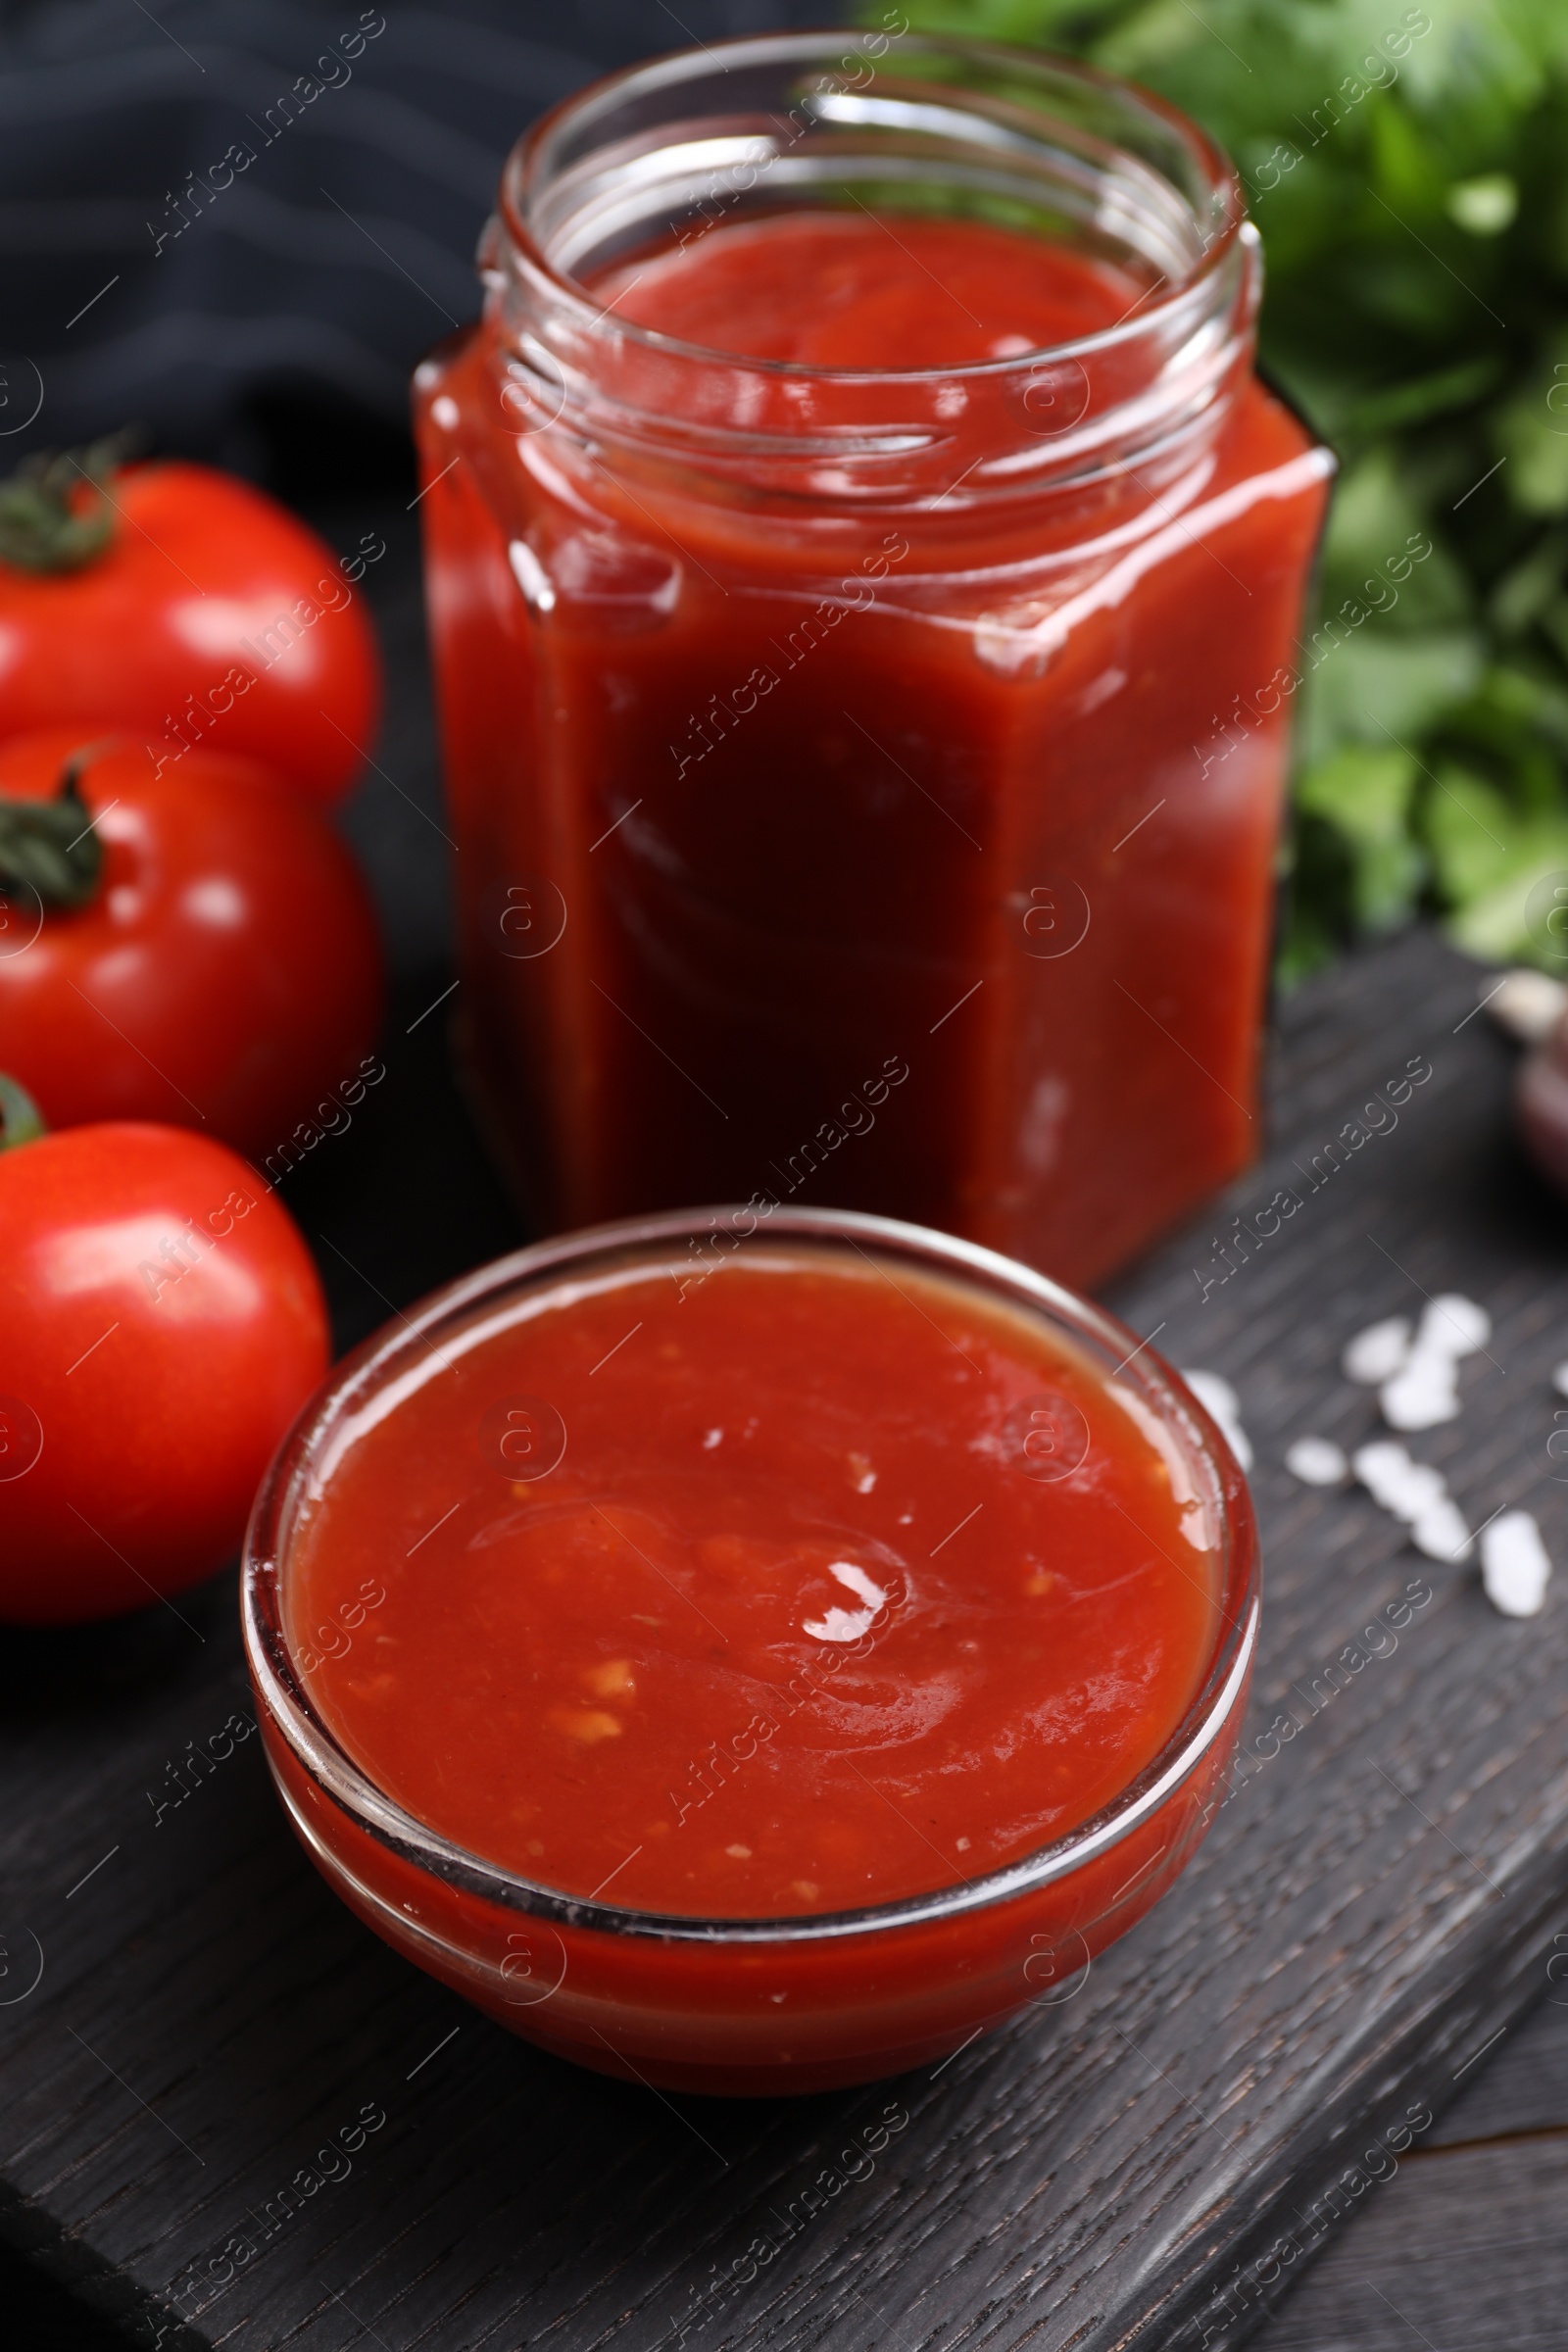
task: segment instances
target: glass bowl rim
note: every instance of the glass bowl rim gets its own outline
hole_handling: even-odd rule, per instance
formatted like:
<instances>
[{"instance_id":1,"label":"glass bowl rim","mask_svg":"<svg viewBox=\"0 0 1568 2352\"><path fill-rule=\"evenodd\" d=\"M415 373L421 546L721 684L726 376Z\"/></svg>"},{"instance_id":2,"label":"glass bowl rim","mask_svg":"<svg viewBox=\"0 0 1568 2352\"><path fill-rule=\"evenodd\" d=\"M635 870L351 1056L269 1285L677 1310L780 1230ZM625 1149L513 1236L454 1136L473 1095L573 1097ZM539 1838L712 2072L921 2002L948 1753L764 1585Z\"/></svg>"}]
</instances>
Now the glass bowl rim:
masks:
<instances>
[{"instance_id":1,"label":"glass bowl rim","mask_svg":"<svg viewBox=\"0 0 1568 2352\"><path fill-rule=\"evenodd\" d=\"M1156 297L1106 328L1004 358L912 368L866 369L768 359L694 344L616 316L616 334L652 352L795 381L909 384L985 379L1110 349L1151 331L1215 277L1237 242L1257 244L1257 231L1247 216L1239 173L1223 149L1190 116L1147 86L1080 60L1009 44L931 31L906 33L911 52L940 52L1041 74L1045 71L1128 102L1157 121L1186 146L1224 207L1224 223L1204 245L1193 268ZM603 74L563 98L524 131L503 162L497 207L510 246L589 331L603 320L606 312L578 280L556 268L529 226L526 197L527 174L546 145L587 101L674 85L700 67L700 56L720 60L747 52L747 63L808 58L848 43L861 27L734 35L701 49L675 49Z\"/></svg>"},{"instance_id":2,"label":"glass bowl rim","mask_svg":"<svg viewBox=\"0 0 1568 2352\"><path fill-rule=\"evenodd\" d=\"M577 1930L707 1944L809 1942L910 1927L995 1906L1061 1879L1115 1845L1156 1813L1203 1762L1246 1688L1257 1646L1261 1563L1247 1481L1213 1421L1176 1373L1119 1319L1017 1260L934 1229L859 1212L776 1206L765 1217L767 1239L861 1244L1064 1323L1073 1337L1123 1354L1115 1378L1133 1368L1146 1398L1208 1472L1221 1524L1218 1628L1200 1681L1182 1717L1153 1758L1097 1813L1029 1854L955 1886L835 1913L735 1918L659 1913L605 1903L535 1883L457 1843L405 1810L354 1760L318 1712L294 1668L282 1623L280 1564L296 1484L345 1400L373 1387L388 1365L452 1320L594 1258L629 1254L710 1233L714 1220L758 1217L749 1203L625 1218L554 1236L498 1258L438 1289L380 1328L332 1368L288 1431L261 1485L244 1543L240 1592L243 1643L253 1690L292 1757L326 1798L375 1841L445 1882L506 1908Z\"/></svg>"}]
</instances>

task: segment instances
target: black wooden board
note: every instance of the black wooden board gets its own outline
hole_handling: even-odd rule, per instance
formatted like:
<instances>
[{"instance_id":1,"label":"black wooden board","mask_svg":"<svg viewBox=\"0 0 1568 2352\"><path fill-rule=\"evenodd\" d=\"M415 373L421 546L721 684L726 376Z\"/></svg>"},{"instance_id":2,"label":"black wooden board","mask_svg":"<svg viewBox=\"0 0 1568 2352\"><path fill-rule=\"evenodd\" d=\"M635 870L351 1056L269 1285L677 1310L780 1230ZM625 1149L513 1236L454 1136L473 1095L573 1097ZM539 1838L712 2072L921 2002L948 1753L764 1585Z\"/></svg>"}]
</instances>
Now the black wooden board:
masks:
<instances>
[{"instance_id":1,"label":"black wooden board","mask_svg":"<svg viewBox=\"0 0 1568 2352\"><path fill-rule=\"evenodd\" d=\"M1174 1894L1076 1992L927 2074L846 2095L773 2105L662 2101L533 2054L385 1952L323 1889L284 1829L252 1740L155 1826L167 1765L247 1707L228 1579L132 1626L87 1637L1 1642L0 2231L151 2344L344 2347L733 2347L1167 2346L1237 2341L1348 2212L1379 2232L1424 2164L1442 2127L1408 2122L1463 2089L1474 2058L1543 1986L1553 1935L1568 1934L1568 1579L1532 1625L1497 1619L1468 1569L1434 1568L1363 1495L1307 1492L1282 1470L1284 1446L1308 1429L1352 1442L1375 1426L1374 1402L1338 1377L1339 1347L1360 1324L1452 1287L1485 1300L1497 1322L1490 1354L1466 1366L1464 1417L1413 1446L1445 1467L1473 1523L1517 1501L1538 1512L1554 1554L1568 1552L1568 1500L1552 1477L1550 1367L1568 1352L1568 1219L1523 1174L1505 1132L1509 1053L1472 1011L1476 970L1422 937L1356 960L1295 1000L1282 1020L1272 1157L1225 1210L1124 1285L1113 1302L1178 1362L1224 1371L1243 1392L1268 1563L1267 1630L1249 1740L1267 1751ZM446 1091L426 972L393 1020L388 1078L355 1128L306 1166L290 1197L319 1248L346 1336L511 1237L510 1219ZM1397 1120L1311 1188L1313 1161L1372 1093L1413 1062L1431 1067ZM1313 1679L1421 1579L1433 1596L1331 1699L1313 1703ZM1222 1286L1211 1239L1290 1186L1302 1206Z\"/></svg>"}]
</instances>

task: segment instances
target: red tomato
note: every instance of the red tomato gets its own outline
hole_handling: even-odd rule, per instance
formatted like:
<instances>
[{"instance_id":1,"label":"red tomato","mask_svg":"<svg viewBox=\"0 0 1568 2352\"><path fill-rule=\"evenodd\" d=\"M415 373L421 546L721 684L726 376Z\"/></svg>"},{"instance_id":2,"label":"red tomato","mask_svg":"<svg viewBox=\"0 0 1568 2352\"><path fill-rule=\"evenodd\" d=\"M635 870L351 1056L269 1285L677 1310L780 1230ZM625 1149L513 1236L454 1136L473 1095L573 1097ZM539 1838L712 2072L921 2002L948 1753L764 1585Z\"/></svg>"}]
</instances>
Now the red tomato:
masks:
<instances>
[{"instance_id":1,"label":"red tomato","mask_svg":"<svg viewBox=\"0 0 1568 2352\"><path fill-rule=\"evenodd\" d=\"M0 1151L0 1620L34 1624L71 1622L130 1611L204 1578L234 1552L266 1463L328 1363L327 1322L318 1280L300 1233L252 1169L224 1148L176 1128L103 1123Z\"/></svg>"},{"instance_id":2,"label":"red tomato","mask_svg":"<svg viewBox=\"0 0 1568 2352\"><path fill-rule=\"evenodd\" d=\"M0 1064L33 1096L51 1128L107 1118L147 1118L197 1127L264 1162L324 1093L357 1075L376 1037L381 1004L381 961L373 911L350 854L323 813L262 769L216 753L196 752L156 779L144 747L113 737L78 760L80 795L103 848L102 869L90 900L74 910L46 906L26 884L0 898ZM58 729L0 745L0 868L7 858L7 804L53 800L81 735Z\"/></svg>"},{"instance_id":3,"label":"red tomato","mask_svg":"<svg viewBox=\"0 0 1568 2352\"><path fill-rule=\"evenodd\" d=\"M368 551L341 563L316 535L261 492L220 471L185 463L162 463L123 469L108 479L109 543L73 569L33 569L0 556L0 737L54 724L133 730L172 761L197 743L263 761L314 796L332 801L354 780L374 733L380 706L380 665L363 596L348 575L362 576ZM78 516L92 495L80 476L72 500Z\"/></svg>"}]
</instances>

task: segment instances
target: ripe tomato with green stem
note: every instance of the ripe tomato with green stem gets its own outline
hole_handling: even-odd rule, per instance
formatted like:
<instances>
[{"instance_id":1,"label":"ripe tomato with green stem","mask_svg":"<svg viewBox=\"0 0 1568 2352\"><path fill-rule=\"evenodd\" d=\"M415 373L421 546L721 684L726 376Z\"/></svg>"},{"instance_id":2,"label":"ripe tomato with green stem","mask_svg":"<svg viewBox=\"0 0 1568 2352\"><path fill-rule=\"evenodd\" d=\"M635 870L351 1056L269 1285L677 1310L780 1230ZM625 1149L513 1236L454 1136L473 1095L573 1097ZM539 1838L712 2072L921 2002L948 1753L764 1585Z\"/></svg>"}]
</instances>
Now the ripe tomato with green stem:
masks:
<instances>
[{"instance_id":1,"label":"ripe tomato with green stem","mask_svg":"<svg viewBox=\"0 0 1568 2352\"><path fill-rule=\"evenodd\" d=\"M0 738L63 722L89 731L123 728L153 743L167 766L198 745L260 760L311 798L336 801L358 775L376 730L381 699L380 662L358 581L374 556L366 548L342 561L299 520L252 485L215 469L178 461L120 466L114 441L81 452L33 459L0 488Z\"/></svg>"},{"instance_id":2,"label":"ripe tomato with green stem","mask_svg":"<svg viewBox=\"0 0 1568 2352\"><path fill-rule=\"evenodd\" d=\"M330 1360L327 1320L319 1281L301 1233L258 1174L228 1149L179 1128L116 1121L47 1135L23 1090L0 1078L0 1623L63 1624L127 1613L177 1592L218 1569L236 1551L258 1484L274 1449Z\"/></svg>"},{"instance_id":3,"label":"ripe tomato with green stem","mask_svg":"<svg viewBox=\"0 0 1568 2352\"><path fill-rule=\"evenodd\" d=\"M114 1117L191 1124L264 1161L322 1097L361 1071L378 1033L383 967L372 906L349 852L323 813L256 764L202 750L157 777L144 745L123 735L85 740L79 731L54 729L0 745L0 1062L35 1099L52 1128Z\"/></svg>"}]
</instances>

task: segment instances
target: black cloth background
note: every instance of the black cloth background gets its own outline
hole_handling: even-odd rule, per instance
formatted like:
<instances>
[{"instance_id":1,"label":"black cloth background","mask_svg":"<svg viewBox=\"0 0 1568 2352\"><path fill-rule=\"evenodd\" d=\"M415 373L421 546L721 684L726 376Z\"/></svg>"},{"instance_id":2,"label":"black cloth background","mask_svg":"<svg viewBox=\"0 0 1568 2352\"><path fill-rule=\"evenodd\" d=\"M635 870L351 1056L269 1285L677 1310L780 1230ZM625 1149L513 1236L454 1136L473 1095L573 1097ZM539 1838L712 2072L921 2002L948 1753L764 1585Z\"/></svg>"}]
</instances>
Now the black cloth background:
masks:
<instances>
[{"instance_id":1,"label":"black cloth background","mask_svg":"<svg viewBox=\"0 0 1568 2352\"><path fill-rule=\"evenodd\" d=\"M839 10L801 0L466 0L440 8L395 0L363 10L356 0L55 0L0 10L0 471L31 448L72 445L134 419L149 427L154 447L213 459L264 478L300 474L337 485L401 454L409 372L422 351L477 308L471 254L509 146L533 117L602 71L691 42L833 18Z\"/></svg>"}]
</instances>

